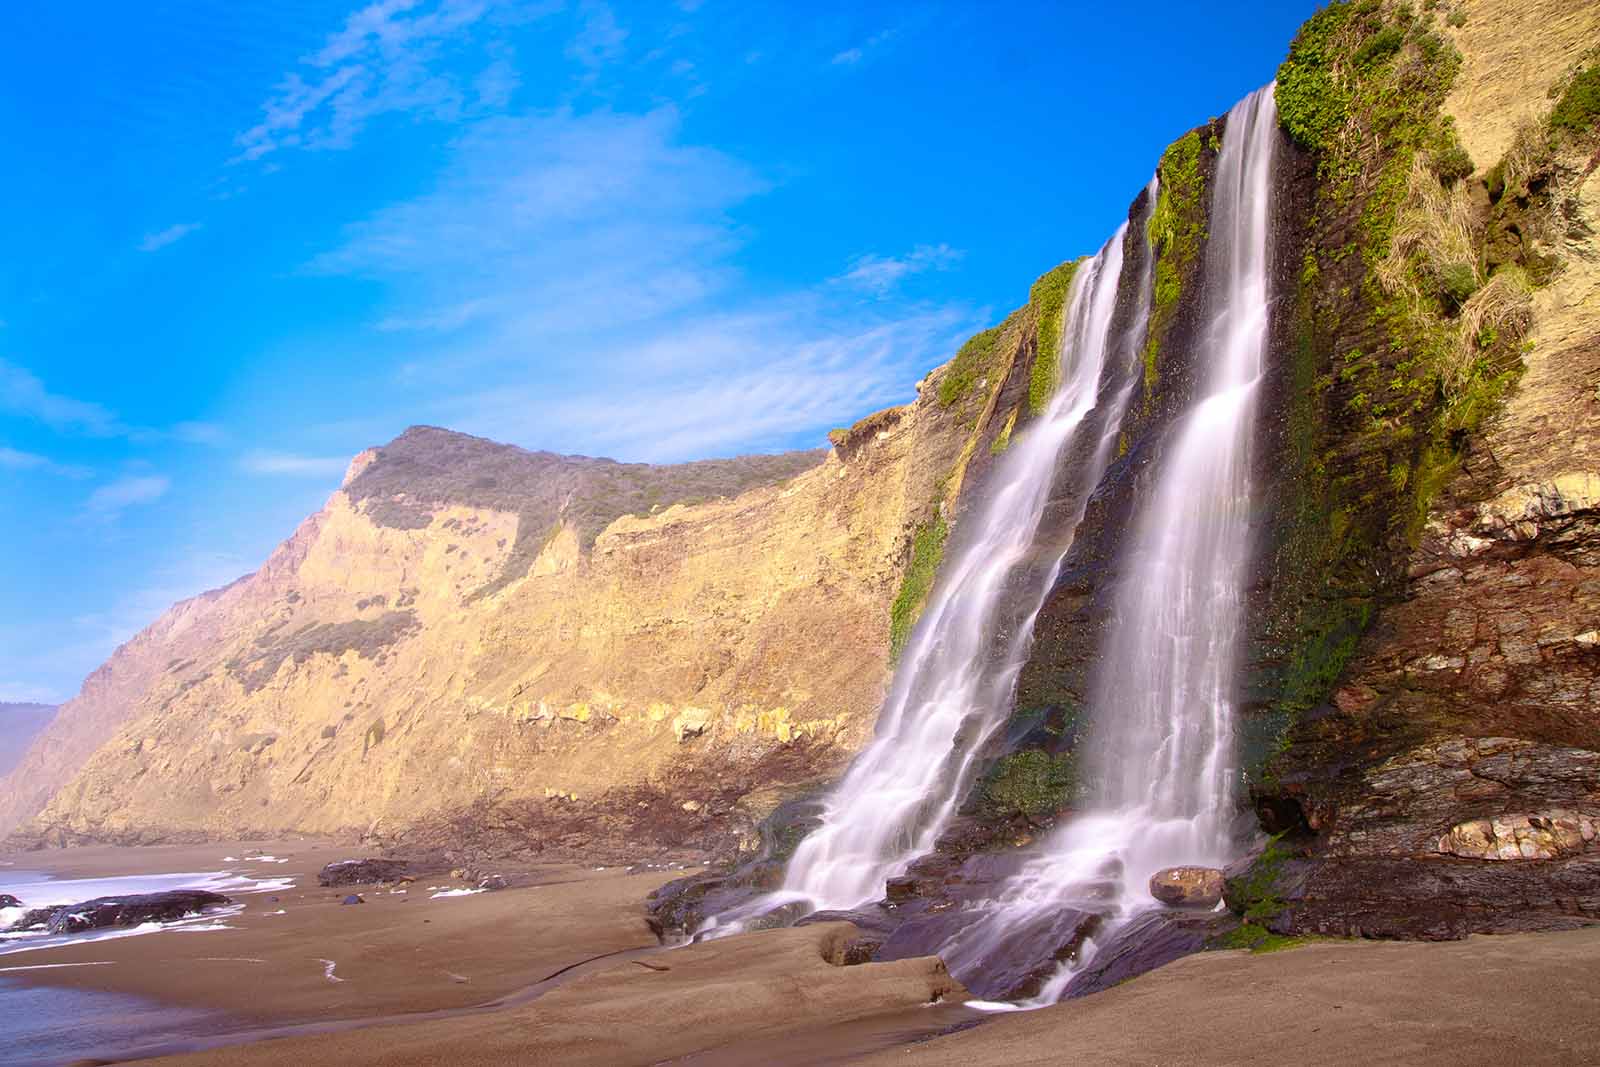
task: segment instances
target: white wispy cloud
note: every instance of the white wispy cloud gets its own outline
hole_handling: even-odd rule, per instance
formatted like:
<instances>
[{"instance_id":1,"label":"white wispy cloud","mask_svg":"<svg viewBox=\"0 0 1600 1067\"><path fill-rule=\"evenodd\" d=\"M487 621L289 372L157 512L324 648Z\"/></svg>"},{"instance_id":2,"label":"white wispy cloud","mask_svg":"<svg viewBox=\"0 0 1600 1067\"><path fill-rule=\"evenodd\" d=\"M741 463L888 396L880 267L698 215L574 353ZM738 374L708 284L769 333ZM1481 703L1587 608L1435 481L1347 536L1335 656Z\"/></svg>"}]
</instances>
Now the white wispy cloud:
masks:
<instances>
[{"instance_id":1,"label":"white wispy cloud","mask_svg":"<svg viewBox=\"0 0 1600 1067\"><path fill-rule=\"evenodd\" d=\"M749 235L729 220L735 207L766 189L763 178L724 153L682 143L677 112L667 107L643 115L562 112L481 121L454 143L454 159L431 192L385 208L347 227L342 242L308 264L311 272L359 276L387 284L389 310L374 325L392 334L427 334L426 344L397 362L400 383L417 391L417 404L406 415L517 443L651 460L671 460L787 445L878 406L909 399L912 383L974 326L965 310L837 299L841 290L865 288L887 297L895 282L917 271L945 269L961 255L946 245L920 246L901 258L861 257L850 281L751 296L731 261Z\"/></svg>"},{"instance_id":2,"label":"white wispy cloud","mask_svg":"<svg viewBox=\"0 0 1600 1067\"><path fill-rule=\"evenodd\" d=\"M457 331L469 326L502 334L504 352L528 359L528 342L555 334L613 328L693 304L719 289L726 280L725 258L739 240L724 212L765 187L751 170L720 152L677 144L678 114L668 107L645 115L557 113L482 121L456 142L454 160L431 193L392 205L347 228L342 243L312 260L310 271L353 275L391 282L394 308L379 324L385 330Z\"/></svg>"},{"instance_id":3,"label":"white wispy cloud","mask_svg":"<svg viewBox=\"0 0 1600 1067\"><path fill-rule=\"evenodd\" d=\"M841 51L835 54L830 62L834 65L847 66L855 65L861 62L871 50L875 49L897 35L899 28L889 28L874 34L861 44Z\"/></svg>"},{"instance_id":4,"label":"white wispy cloud","mask_svg":"<svg viewBox=\"0 0 1600 1067\"><path fill-rule=\"evenodd\" d=\"M342 476L350 462L349 457L317 457L284 452L254 451L244 456L240 463L243 469L252 474L304 477L337 478Z\"/></svg>"},{"instance_id":5,"label":"white wispy cloud","mask_svg":"<svg viewBox=\"0 0 1600 1067\"><path fill-rule=\"evenodd\" d=\"M851 262L850 269L837 278L837 282L880 296L886 295L907 278L924 272L948 270L961 260L965 253L942 243L937 245L918 245L905 255L897 257L868 254L859 256Z\"/></svg>"},{"instance_id":6,"label":"white wispy cloud","mask_svg":"<svg viewBox=\"0 0 1600 1067\"><path fill-rule=\"evenodd\" d=\"M602 383L562 396L540 386L505 385L452 399L443 410L453 426L501 440L524 440L532 418L545 438L564 449L644 461L667 462L791 446L797 434L816 432L845 418L909 399L913 380L925 369L930 353L948 353L971 325L969 316L948 309L841 329L816 309L799 302L791 306L694 319L643 344L589 353L598 364L628 367L627 387Z\"/></svg>"},{"instance_id":7,"label":"white wispy cloud","mask_svg":"<svg viewBox=\"0 0 1600 1067\"><path fill-rule=\"evenodd\" d=\"M202 224L197 222L177 224L146 235L138 246L141 252L150 253L172 245L194 232L202 228Z\"/></svg>"},{"instance_id":8,"label":"white wispy cloud","mask_svg":"<svg viewBox=\"0 0 1600 1067\"><path fill-rule=\"evenodd\" d=\"M199 421L186 421L175 424L166 435L175 440L189 444L218 446L227 442L229 435L225 428L214 423Z\"/></svg>"},{"instance_id":9,"label":"white wispy cloud","mask_svg":"<svg viewBox=\"0 0 1600 1067\"><path fill-rule=\"evenodd\" d=\"M582 22L579 32L568 45L567 55L592 72L619 60L625 52L628 33L617 21L614 13L608 5L598 0L586 0L579 8Z\"/></svg>"},{"instance_id":10,"label":"white wispy cloud","mask_svg":"<svg viewBox=\"0 0 1600 1067\"><path fill-rule=\"evenodd\" d=\"M167 493L171 486L170 479L160 475L131 475L99 487L91 493L85 503L85 513L97 518L112 519L118 516L127 508L159 499Z\"/></svg>"},{"instance_id":11,"label":"white wispy cloud","mask_svg":"<svg viewBox=\"0 0 1600 1067\"><path fill-rule=\"evenodd\" d=\"M517 76L506 46L489 40L471 55L464 55L463 42L500 7L515 7L506 18L533 19L561 8L554 2L509 5L493 0L380 0L357 11L294 71L287 72L262 106L260 121L237 135L234 163L257 160L284 149L345 149L369 122L383 115L398 114L451 122L504 105L517 85Z\"/></svg>"},{"instance_id":12,"label":"white wispy cloud","mask_svg":"<svg viewBox=\"0 0 1600 1067\"><path fill-rule=\"evenodd\" d=\"M35 420L57 430L82 432L94 436L113 436L127 431L119 419L108 409L96 403L78 400L49 390L36 376L23 367L0 358L0 412Z\"/></svg>"},{"instance_id":13,"label":"white wispy cloud","mask_svg":"<svg viewBox=\"0 0 1600 1067\"><path fill-rule=\"evenodd\" d=\"M94 473L89 468L78 465L57 463L45 456L0 445L0 469L16 471L33 471L77 479L89 478Z\"/></svg>"}]
</instances>

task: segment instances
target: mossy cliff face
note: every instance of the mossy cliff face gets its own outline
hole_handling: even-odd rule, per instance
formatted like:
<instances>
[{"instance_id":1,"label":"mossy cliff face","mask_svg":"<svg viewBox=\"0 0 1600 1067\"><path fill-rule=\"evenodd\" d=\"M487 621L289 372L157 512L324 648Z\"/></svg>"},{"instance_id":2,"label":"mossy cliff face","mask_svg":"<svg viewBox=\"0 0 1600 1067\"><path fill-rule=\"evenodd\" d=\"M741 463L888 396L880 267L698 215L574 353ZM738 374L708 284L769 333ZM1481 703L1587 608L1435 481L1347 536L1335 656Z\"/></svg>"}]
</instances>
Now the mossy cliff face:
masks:
<instances>
[{"instance_id":1,"label":"mossy cliff face","mask_svg":"<svg viewBox=\"0 0 1600 1067\"><path fill-rule=\"evenodd\" d=\"M1600 917L1600 856L1586 833L1600 800L1593 769L1600 757L1600 665L1591 646L1600 592L1594 383L1600 374L1594 162L1600 130L1572 132L1549 118L1600 44L1600 12L1529 2L1458 5L1456 16L1434 24L1389 5L1336 4L1309 22L1280 75L1280 106L1313 171L1288 363L1264 446L1286 477L1265 503L1253 663L1252 786L1263 821L1297 857L1274 870L1273 915L1258 917L1279 932L1451 937L1475 930L1539 929ZM1505 89L1534 77L1537 94Z\"/></svg>"},{"instance_id":2,"label":"mossy cliff face","mask_svg":"<svg viewBox=\"0 0 1600 1067\"><path fill-rule=\"evenodd\" d=\"M1368 1L1332 5L1305 25L1280 73L1279 216L1273 220L1274 313L1256 446L1255 550L1241 734L1244 774L1267 830L1285 833L1250 921L1288 932L1455 936L1472 929L1538 928L1600 913L1594 839L1600 665L1593 565L1599 376L1593 160L1600 136L1572 130L1564 115L1588 115L1590 46L1600 42L1600 12L1571 13L1540 2L1419 9ZM1035 629L1036 646L1019 679L1014 715L939 852L911 873L939 870L973 852L1025 844L1081 795L1070 757L1084 730L1084 701L1105 631L1125 536L1148 493L1175 418L1192 402L1199 373L1209 183L1225 125L1216 121L1177 140L1161 159L1162 196L1129 265L1155 263L1150 334L1115 461L1096 491ZM1496 87L1509 63L1525 81L1527 62L1546 72L1535 99ZM1534 124L1500 142L1498 157L1473 160L1466 145L1492 146L1509 110ZM1507 42L1525 41L1525 54L1506 57Z\"/></svg>"}]
</instances>

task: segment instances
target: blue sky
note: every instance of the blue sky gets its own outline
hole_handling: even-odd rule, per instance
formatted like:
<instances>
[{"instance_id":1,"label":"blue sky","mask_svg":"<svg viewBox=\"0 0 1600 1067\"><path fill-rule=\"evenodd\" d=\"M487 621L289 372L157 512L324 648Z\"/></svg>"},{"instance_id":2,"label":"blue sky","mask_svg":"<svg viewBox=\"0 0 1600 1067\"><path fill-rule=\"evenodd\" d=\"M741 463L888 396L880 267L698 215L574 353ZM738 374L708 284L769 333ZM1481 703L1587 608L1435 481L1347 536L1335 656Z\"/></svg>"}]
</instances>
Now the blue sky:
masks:
<instances>
[{"instance_id":1,"label":"blue sky","mask_svg":"<svg viewBox=\"0 0 1600 1067\"><path fill-rule=\"evenodd\" d=\"M657 462L817 445L827 429L911 396L913 383L968 335L1021 303L1034 276L1103 242L1149 175L1163 145L1271 78L1295 28L1315 6L1146 4L1134 14L1111 4L600 2L385 0L365 6L291 0L34 6L10 13L0 52L9 254L0 263L0 492L8 506L0 560L0 700L64 700L110 651L176 600L247 573L336 487L348 457L417 423L434 423L532 447Z\"/></svg>"}]
</instances>

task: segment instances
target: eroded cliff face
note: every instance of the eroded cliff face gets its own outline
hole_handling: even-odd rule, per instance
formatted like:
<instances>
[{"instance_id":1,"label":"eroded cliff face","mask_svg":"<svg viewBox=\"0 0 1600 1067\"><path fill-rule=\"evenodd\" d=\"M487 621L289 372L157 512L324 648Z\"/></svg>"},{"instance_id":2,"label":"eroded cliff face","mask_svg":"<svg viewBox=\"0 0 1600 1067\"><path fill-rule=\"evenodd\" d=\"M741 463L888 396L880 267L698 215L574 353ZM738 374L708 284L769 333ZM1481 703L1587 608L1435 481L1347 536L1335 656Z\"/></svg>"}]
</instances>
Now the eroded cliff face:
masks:
<instances>
[{"instance_id":1,"label":"eroded cliff face","mask_svg":"<svg viewBox=\"0 0 1600 1067\"><path fill-rule=\"evenodd\" d=\"M424 427L357 458L342 488L251 577L178 606L115 653L6 783L0 829L27 822L24 840L141 842L274 831L355 832L395 840L602 852L656 844L725 851L752 846L752 826L779 798L834 774L870 734L888 677L892 620L905 628L918 610L944 534L990 460L993 441L1021 417L1035 345L1033 309L1025 307L979 351L970 351L923 382L918 400L834 433L832 451L655 468L533 453Z\"/></svg>"},{"instance_id":2,"label":"eroded cliff face","mask_svg":"<svg viewBox=\"0 0 1600 1067\"><path fill-rule=\"evenodd\" d=\"M1494 330L1516 329L1520 344L1483 381L1482 410L1454 425L1414 511L1395 527L1410 534L1360 615L1372 621L1358 642L1348 630L1301 660L1311 698L1255 791L1265 827L1284 836L1257 865L1253 907L1276 931L1450 938L1474 931L1551 928L1600 918L1600 570L1600 400L1600 178L1595 175L1600 129L1562 130L1549 118L1576 74L1600 58L1600 8L1530 0L1515 4L1466 3L1453 33L1463 64L1443 105L1476 167L1460 177L1470 264L1487 279L1459 312L1496 297L1495 279L1514 279L1522 304L1479 332L1480 350L1492 348Z\"/></svg>"}]
</instances>

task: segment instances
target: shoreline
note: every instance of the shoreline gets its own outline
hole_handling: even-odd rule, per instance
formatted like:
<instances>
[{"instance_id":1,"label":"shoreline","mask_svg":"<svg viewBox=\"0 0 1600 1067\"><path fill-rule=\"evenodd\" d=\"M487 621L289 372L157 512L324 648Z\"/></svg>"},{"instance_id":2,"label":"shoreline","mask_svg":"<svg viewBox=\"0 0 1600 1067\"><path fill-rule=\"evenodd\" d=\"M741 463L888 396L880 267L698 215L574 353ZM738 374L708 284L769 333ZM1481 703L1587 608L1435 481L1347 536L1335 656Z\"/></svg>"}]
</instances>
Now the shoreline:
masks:
<instances>
[{"instance_id":1,"label":"shoreline","mask_svg":"<svg viewBox=\"0 0 1600 1067\"><path fill-rule=\"evenodd\" d=\"M1324 941L1276 953L1212 952L1191 956L1099 994L1029 1012L984 1014L964 1005L966 994L935 957L842 967L843 947L855 929L844 922L764 931L674 948L659 945L644 922L644 895L684 871L605 869L570 863L506 869L511 889L435 899L428 890L451 880L425 874L404 894L314 884L320 865L358 853L326 842L250 842L223 846L82 850L71 856L40 854L29 868L84 875L131 868L217 870L222 859L254 846L291 862L262 865L297 882L275 902L251 900L225 931L152 935L26 951L14 963L50 969L0 974L28 992L140 997L176 1018L151 1040L125 1036L56 1062L263 1067L297 1058L398 1067L550 1062L581 1067L666 1064L713 1067L907 1063L964 1067L974 1063L1277 1063L1291 1047L1305 1063L1416 1063L1452 1067L1490 1050L1525 1063L1591 1063L1600 1045L1587 1023L1600 1002L1600 926L1562 933L1505 935L1445 943ZM1506 1020L1542 1018L1538 1033ZM363 893L369 904L340 905L349 892Z\"/></svg>"}]
</instances>

